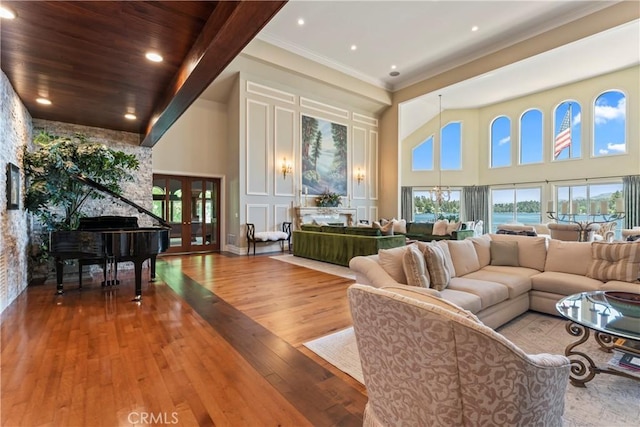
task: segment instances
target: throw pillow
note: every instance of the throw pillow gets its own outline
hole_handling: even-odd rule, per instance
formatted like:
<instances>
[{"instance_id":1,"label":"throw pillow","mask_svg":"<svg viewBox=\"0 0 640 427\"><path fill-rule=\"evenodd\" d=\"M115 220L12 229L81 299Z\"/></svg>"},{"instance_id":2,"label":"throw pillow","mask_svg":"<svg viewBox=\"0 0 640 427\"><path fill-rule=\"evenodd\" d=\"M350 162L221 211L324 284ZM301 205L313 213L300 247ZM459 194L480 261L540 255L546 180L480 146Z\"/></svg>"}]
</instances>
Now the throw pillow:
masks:
<instances>
[{"instance_id":1,"label":"throw pillow","mask_svg":"<svg viewBox=\"0 0 640 427\"><path fill-rule=\"evenodd\" d=\"M548 248L544 271L566 273L586 276L592 260L591 242L563 241L555 239L550 239L548 243Z\"/></svg>"},{"instance_id":2,"label":"throw pillow","mask_svg":"<svg viewBox=\"0 0 640 427\"><path fill-rule=\"evenodd\" d=\"M435 245L428 245L425 249L424 254L428 272L431 283L431 287L439 291L443 290L449 285L450 277L449 271L446 267L444 254L442 249Z\"/></svg>"},{"instance_id":3,"label":"throw pillow","mask_svg":"<svg viewBox=\"0 0 640 427\"><path fill-rule=\"evenodd\" d=\"M459 222L452 221L447 224L447 229L446 234L448 235L452 235L453 231L457 231L459 230L461 226L461 222L457 221Z\"/></svg>"},{"instance_id":4,"label":"throw pillow","mask_svg":"<svg viewBox=\"0 0 640 427\"><path fill-rule=\"evenodd\" d=\"M446 220L437 220L433 226L433 230L432 234L435 235L442 236L447 235L447 231L448 221Z\"/></svg>"},{"instance_id":5,"label":"throw pillow","mask_svg":"<svg viewBox=\"0 0 640 427\"><path fill-rule=\"evenodd\" d=\"M474 237L466 239L472 241L478 257L480 268L487 266L490 262L490 245L491 239L490 235L486 234L485 235Z\"/></svg>"},{"instance_id":6,"label":"throw pillow","mask_svg":"<svg viewBox=\"0 0 640 427\"><path fill-rule=\"evenodd\" d=\"M480 264L473 242L469 240L447 240L447 242L455 270L456 275L460 277L476 271L480 269Z\"/></svg>"},{"instance_id":7,"label":"throw pillow","mask_svg":"<svg viewBox=\"0 0 640 427\"><path fill-rule=\"evenodd\" d=\"M428 242L417 242L418 246L423 253L426 245L433 245L437 246L441 248L444 254L445 261L445 265L450 274L450 278L457 277L455 269L449 248L447 244L448 240L441 240L435 241Z\"/></svg>"},{"instance_id":8,"label":"throw pillow","mask_svg":"<svg viewBox=\"0 0 640 427\"><path fill-rule=\"evenodd\" d=\"M520 266L518 256L518 241L490 241L490 249L491 265L500 266L513 266L518 267Z\"/></svg>"},{"instance_id":9,"label":"throw pillow","mask_svg":"<svg viewBox=\"0 0 640 427\"><path fill-rule=\"evenodd\" d=\"M379 263L384 270L398 283L406 284L407 282L406 276L403 269L403 257L405 252L408 248L408 246L403 246L390 249L380 249L378 252Z\"/></svg>"},{"instance_id":10,"label":"throw pillow","mask_svg":"<svg viewBox=\"0 0 640 427\"><path fill-rule=\"evenodd\" d=\"M373 221L372 227L375 228L380 229L381 233L385 236L393 235L393 223L391 222L386 222L384 225L377 221Z\"/></svg>"},{"instance_id":11,"label":"throw pillow","mask_svg":"<svg viewBox=\"0 0 640 427\"><path fill-rule=\"evenodd\" d=\"M407 233L406 226L406 221L407 220L403 219L398 220L394 219L393 221L392 219L393 227L393 233L396 234L405 234Z\"/></svg>"},{"instance_id":12,"label":"throw pillow","mask_svg":"<svg viewBox=\"0 0 640 427\"><path fill-rule=\"evenodd\" d=\"M640 243L634 242L613 243L599 242L591 242L592 261L587 272L587 277L603 281L616 280L628 282L633 282L638 280L640 269Z\"/></svg>"},{"instance_id":13,"label":"throw pillow","mask_svg":"<svg viewBox=\"0 0 640 427\"><path fill-rule=\"evenodd\" d=\"M417 245L411 244L405 252L403 256L403 270L407 279L407 285L428 288L430 284L428 273L426 269L426 262L423 254Z\"/></svg>"}]
</instances>

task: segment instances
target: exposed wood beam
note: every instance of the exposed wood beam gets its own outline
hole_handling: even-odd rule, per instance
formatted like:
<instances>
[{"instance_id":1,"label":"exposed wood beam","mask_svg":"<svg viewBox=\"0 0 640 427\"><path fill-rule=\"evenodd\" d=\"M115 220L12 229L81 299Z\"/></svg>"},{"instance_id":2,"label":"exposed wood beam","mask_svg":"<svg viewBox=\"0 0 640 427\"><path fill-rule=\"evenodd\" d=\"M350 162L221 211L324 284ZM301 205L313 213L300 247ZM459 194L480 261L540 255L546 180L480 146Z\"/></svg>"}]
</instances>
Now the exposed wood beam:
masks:
<instances>
[{"instance_id":1,"label":"exposed wood beam","mask_svg":"<svg viewBox=\"0 0 640 427\"><path fill-rule=\"evenodd\" d=\"M157 102L141 145L152 147L170 127L264 26L280 9L287 1L242 1L238 2L220 1L213 12L163 97Z\"/></svg>"}]
</instances>

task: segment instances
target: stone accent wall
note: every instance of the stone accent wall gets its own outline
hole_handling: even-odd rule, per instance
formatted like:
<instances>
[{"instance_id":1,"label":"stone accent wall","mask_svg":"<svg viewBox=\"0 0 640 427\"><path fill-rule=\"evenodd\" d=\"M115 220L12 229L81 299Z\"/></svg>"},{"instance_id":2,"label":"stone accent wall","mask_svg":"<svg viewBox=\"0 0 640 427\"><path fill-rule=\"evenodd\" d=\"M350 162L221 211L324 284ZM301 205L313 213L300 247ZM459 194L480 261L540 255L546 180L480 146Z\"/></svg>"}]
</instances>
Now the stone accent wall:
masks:
<instances>
[{"instance_id":1,"label":"stone accent wall","mask_svg":"<svg viewBox=\"0 0 640 427\"><path fill-rule=\"evenodd\" d=\"M128 199L148 210L152 211L152 199L151 195L153 175L152 166L152 148L140 146L140 135L132 133L66 123L34 119L33 124L34 136L43 131L56 135L71 137L76 134L84 134L90 142L103 144L112 149L135 155L141 164L139 170L133 172L134 177L133 181L123 183L123 196ZM134 208L119 200L107 195L105 199L87 201L82 210L89 216L112 215L139 216L139 226L147 226L156 225L152 219L144 214L139 214Z\"/></svg>"},{"instance_id":2,"label":"stone accent wall","mask_svg":"<svg viewBox=\"0 0 640 427\"><path fill-rule=\"evenodd\" d=\"M7 165L11 162L20 168L20 178L21 194L24 194L24 174L22 166L23 149L32 139L32 118L15 92L4 72L0 72L0 139L0 214L0 313L26 288L28 281L27 263L28 231L27 215L21 200L19 210L7 210Z\"/></svg>"}]
</instances>

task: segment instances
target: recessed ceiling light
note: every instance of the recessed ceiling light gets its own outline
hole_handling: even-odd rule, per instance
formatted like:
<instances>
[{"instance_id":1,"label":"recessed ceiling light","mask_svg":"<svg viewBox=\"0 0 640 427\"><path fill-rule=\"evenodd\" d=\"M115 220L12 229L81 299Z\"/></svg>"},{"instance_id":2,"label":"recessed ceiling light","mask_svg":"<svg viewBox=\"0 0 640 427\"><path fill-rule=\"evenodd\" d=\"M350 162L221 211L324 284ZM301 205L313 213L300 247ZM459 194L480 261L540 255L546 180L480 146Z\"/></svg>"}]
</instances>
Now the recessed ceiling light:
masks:
<instances>
[{"instance_id":1,"label":"recessed ceiling light","mask_svg":"<svg viewBox=\"0 0 640 427\"><path fill-rule=\"evenodd\" d=\"M391 65L391 69L394 70L398 67L395 65Z\"/></svg>"},{"instance_id":2,"label":"recessed ceiling light","mask_svg":"<svg viewBox=\"0 0 640 427\"><path fill-rule=\"evenodd\" d=\"M357 45L353 44L354 45L351 45L350 49L353 51L357 50Z\"/></svg>"},{"instance_id":3,"label":"recessed ceiling light","mask_svg":"<svg viewBox=\"0 0 640 427\"><path fill-rule=\"evenodd\" d=\"M136 115L131 113L128 113L124 115L125 118L129 120L135 120L137 119Z\"/></svg>"},{"instance_id":4,"label":"recessed ceiling light","mask_svg":"<svg viewBox=\"0 0 640 427\"><path fill-rule=\"evenodd\" d=\"M43 105L51 105L52 103L49 99L45 98L38 98L37 97L36 102Z\"/></svg>"},{"instance_id":5,"label":"recessed ceiling light","mask_svg":"<svg viewBox=\"0 0 640 427\"><path fill-rule=\"evenodd\" d=\"M297 23L299 26L303 26L305 23L304 19L302 18L298 18Z\"/></svg>"},{"instance_id":6,"label":"recessed ceiling light","mask_svg":"<svg viewBox=\"0 0 640 427\"><path fill-rule=\"evenodd\" d=\"M15 19L16 15L12 10L4 6L0 6L0 18L11 19Z\"/></svg>"},{"instance_id":7,"label":"recessed ceiling light","mask_svg":"<svg viewBox=\"0 0 640 427\"><path fill-rule=\"evenodd\" d=\"M159 54L155 52L147 52L145 55L145 57L149 60L153 62L159 62L163 61L163 57Z\"/></svg>"},{"instance_id":8,"label":"recessed ceiling light","mask_svg":"<svg viewBox=\"0 0 640 427\"><path fill-rule=\"evenodd\" d=\"M473 26L471 29L472 32L474 32L478 31L479 27L477 26Z\"/></svg>"}]
</instances>

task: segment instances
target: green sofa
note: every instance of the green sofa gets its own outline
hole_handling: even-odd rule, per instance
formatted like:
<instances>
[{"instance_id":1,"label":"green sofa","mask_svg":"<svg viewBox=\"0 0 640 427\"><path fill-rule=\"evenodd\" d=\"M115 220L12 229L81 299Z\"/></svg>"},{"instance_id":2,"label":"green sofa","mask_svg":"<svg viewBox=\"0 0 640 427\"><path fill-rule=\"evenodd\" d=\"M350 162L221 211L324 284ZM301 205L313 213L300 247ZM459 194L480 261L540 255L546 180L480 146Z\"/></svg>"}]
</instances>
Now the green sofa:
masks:
<instances>
[{"instance_id":1,"label":"green sofa","mask_svg":"<svg viewBox=\"0 0 640 427\"><path fill-rule=\"evenodd\" d=\"M406 237L413 240L426 241L450 239L451 240L464 240L465 238L474 236L474 230L462 230L454 231L449 235L432 235L434 223L424 222L411 222L406 224Z\"/></svg>"},{"instance_id":2,"label":"green sofa","mask_svg":"<svg viewBox=\"0 0 640 427\"><path fill-rule=\"evenodd\" d=\"M316 231L309 231L309 226L303 226L303 230L293 230L293 255L344 266L348 266L352 257L377 254L380 249L387 249L406 245L406 239L404 235L384 236L376 235L375 230L368 228L336 226L317 226Z\"/></svg>"}]
</instances>

